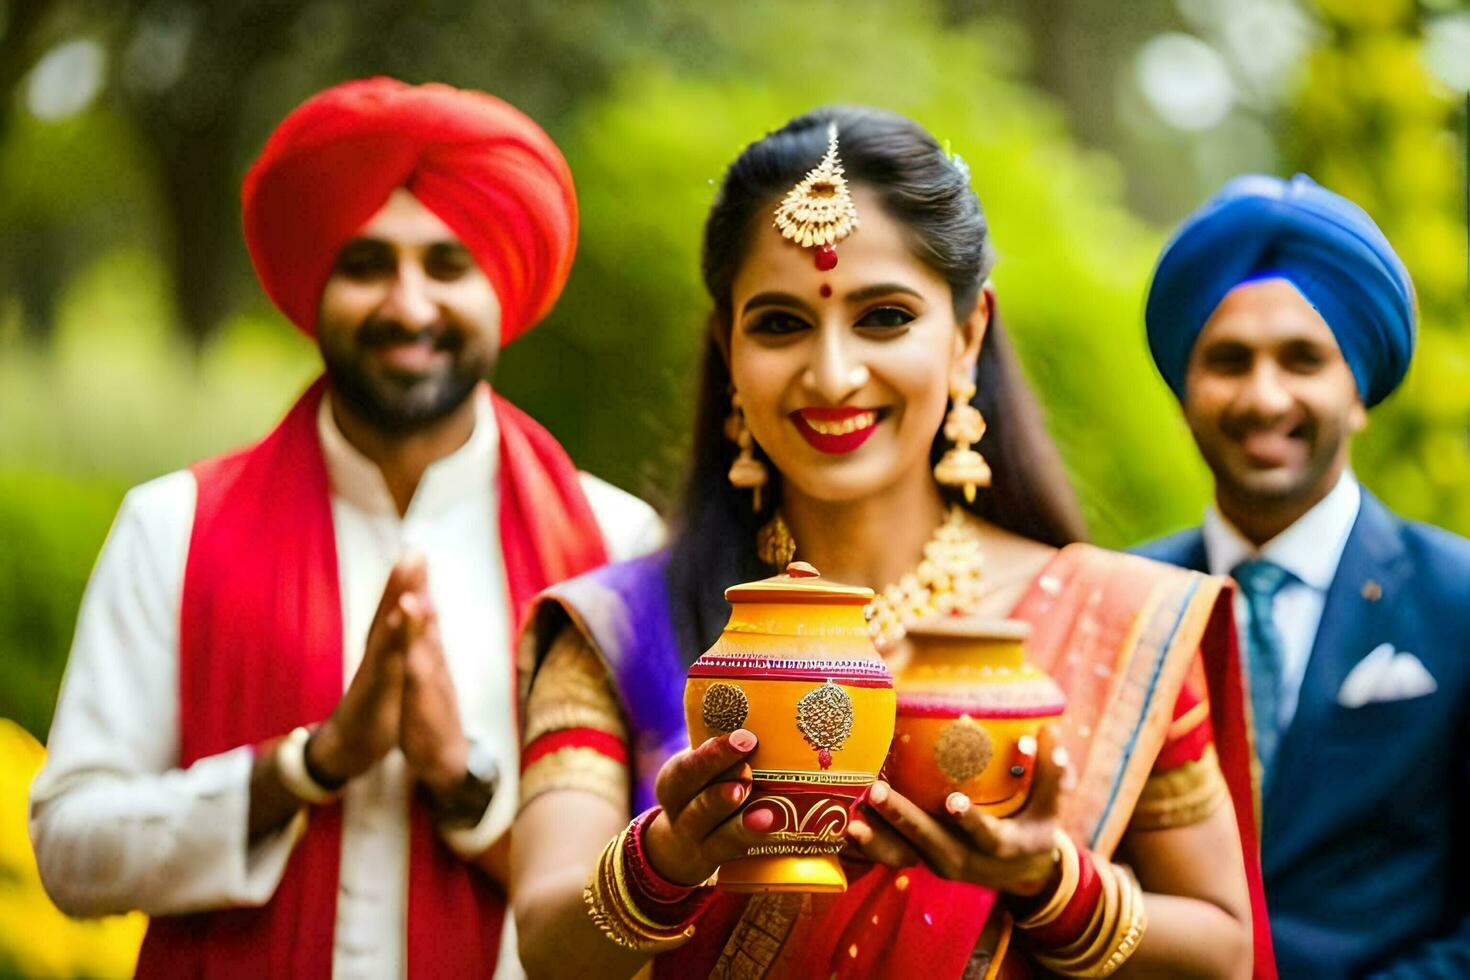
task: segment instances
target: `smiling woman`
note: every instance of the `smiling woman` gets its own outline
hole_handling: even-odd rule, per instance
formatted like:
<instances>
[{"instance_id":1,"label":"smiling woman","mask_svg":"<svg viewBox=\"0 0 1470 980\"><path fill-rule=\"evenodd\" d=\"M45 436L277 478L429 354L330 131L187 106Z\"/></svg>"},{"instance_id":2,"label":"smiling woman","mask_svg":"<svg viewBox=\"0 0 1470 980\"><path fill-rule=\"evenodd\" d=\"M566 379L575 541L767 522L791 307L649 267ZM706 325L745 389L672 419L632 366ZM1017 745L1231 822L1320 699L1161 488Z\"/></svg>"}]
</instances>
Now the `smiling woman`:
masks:
<instances>
[{"instance_id":1,"label":"smiling woman","mask_svg":"<svg viewBox=\"0 0 1470 980\"><path fill-rule=\"evenodd\" d=\"M819 519L820 504L897 493L929 497L934 508L941 503L926 470L929 452L944 415L949 391L969 381L991 309L985 293L958 326L945 277L914 254L899 223L887 215L875 190L859 184L852 196L864 219L862 231L842 243L843 262L827 272L816 267L804 252L768 225L750 235L748 251L732 284L733 324L727 340L729 371L753 436L782 475L782 514L802 539L800 524ZM820 286L831 285L832 296L821 298Z\"/></svg>"},{"instance_id":2,"label":"smiling woman","mask_svg":"<svg viewBox=\"0 0 1470 980\"><path fill-rule=\"evenodd\" d=\"M524 961L533 974L629 975L653 959L655 976L1025 975L1036 965L1068 976L1137 971L1214 977L1251 974L1252 896L1259 897L1240 687L1222 582L1079 544L1081 524L1050 439L997 320L987 227L965 169L912 121L873 109L827 108L801 117L748 147L729 169L706 225L703 270L712 305L692 472L671 551L597 572L549 590L532 616L522 655L526 750L512 887ZM752 751L777 733L739 729L684 750L683 674L727 620L723 589L783 566L793 552L829 579L874 588L868 631L893 670L911 655L905 629L931 614L1026 620L1033 627L1031 656L1067 694L1065 723L1021 751L1036 774L1030 803L1002 820L955 793L940 812L925 812L880 780L846 822L847 891L839 895L738 895L701 886L723 862L758 850L774 829L766 809L750 808ZM821 227L828 196L808 207L801 198L819 178L829 197L851 196L842 227ZM1264 938L1254 959L1261 975L1271 975ZM1110 860L1121 848L1133 870Z\"/></svg>"}]
</instances>

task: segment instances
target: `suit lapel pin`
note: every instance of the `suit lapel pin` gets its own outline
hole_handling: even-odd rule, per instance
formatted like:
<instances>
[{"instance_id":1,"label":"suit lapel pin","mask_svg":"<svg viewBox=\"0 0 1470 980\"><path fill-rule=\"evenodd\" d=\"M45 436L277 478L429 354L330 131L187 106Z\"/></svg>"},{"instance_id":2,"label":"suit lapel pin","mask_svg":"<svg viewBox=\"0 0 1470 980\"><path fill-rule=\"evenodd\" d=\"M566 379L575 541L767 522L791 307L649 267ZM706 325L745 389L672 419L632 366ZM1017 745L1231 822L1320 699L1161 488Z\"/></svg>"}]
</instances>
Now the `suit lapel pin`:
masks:
<instances>
[{"instance_id":1,"label":"suit lapel pin","mask_svg":"<svg viewBox=\"0 0 1470 980\"><path fill-rule=\"evenodd\" d=\"M1380 584L1375 580L1369 579L1364 582L1361 590L1361 594L1364 599L1370 602L1375 602L1381 599L1383 595L1383 590Z\"/></svg>"}]
</instances>

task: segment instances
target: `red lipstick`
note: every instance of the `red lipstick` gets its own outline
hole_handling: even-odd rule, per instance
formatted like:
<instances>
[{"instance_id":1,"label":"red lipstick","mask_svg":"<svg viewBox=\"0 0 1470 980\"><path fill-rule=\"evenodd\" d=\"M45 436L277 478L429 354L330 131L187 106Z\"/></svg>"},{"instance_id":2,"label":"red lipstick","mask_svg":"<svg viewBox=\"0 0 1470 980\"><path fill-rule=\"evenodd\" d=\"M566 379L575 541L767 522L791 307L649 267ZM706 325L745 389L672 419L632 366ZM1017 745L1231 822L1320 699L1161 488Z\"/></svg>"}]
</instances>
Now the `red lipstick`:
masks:
<instances>
[{"instance_id":1,"label":"red lipstick","mask_svg":"<svg viewBox=\"0 0 1470 980\"><path fill-rule=\"evenodd\" d=\"M880 418L879 409L847 408L805 408L791 412L789 416L797 430L813 447L824 453L838 455L852 452L861 446L875 431Z\"/></svg>"}]
</instances>

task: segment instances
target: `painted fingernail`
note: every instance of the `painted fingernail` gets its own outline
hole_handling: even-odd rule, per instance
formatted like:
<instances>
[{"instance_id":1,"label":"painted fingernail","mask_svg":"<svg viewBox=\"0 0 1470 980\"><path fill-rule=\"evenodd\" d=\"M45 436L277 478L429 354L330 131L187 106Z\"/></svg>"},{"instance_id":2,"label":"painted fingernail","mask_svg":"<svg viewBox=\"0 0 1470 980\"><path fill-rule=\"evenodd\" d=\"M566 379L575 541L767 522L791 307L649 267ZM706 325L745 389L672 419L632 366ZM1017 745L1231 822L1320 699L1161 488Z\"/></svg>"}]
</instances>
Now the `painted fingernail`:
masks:
<instances>
[{"instance_id":1,"label":"painted fingernail","mask_svg":"<svg viewBox=\"0 0 1470 980\"><path fill-rule=\"evenodd\" d=\"M728 740L731 747L742 753L749 752L755 748L757 741L755 734L742 728L729 733Z\"/></svg>"},{"instance_id":2,"label":"painted fingernail","mask_svg":"<svg viewBox=\"0 0 1470 980\"><path fill-rule=\"evenodd\" d=\"M775 822L775 813L768 809L763 807L745 810L742 815L742 823L747 830L758 833L764 833L770 830Z\"/></svg>"},{"instance_id":3,"label":"painted fingernail","mask_svg":"<svg viewBox=\"0 0 1470 980\"><path fill-rule=\"evenodd\" d=\"M731 803L738 803L746 796L746 787L739 783L729 784L726 794Z\"/></svg>"},{"instance_id":4,"label":"painted fingernail","mask_svg":"<svg viewBox=\"0 0 1470 980\"><path fill-rule=\"evenodd\" d=\"M956 816L960 816L966 813L971 807L972 803L968 796L962 793L954 792L947 797L946 806L949 812Z\"/></svg>"},{"instance_id":5,"label":"painted fingernail","mask_svg":"<svg viewBox=\"0 0 1470 980\"><path fill-rule=\"evenodd\" d=\"M874 804L881 805L888 799L889 788L885 782L880 780L874 782L870 788L868 794L868 800Z\"/></svg>"},{"instance_id":6,"label":"painted fingernail","mask_svg":"<svg viewBox=\"0 0 1470 980\"><path fill-rule=\"evenodd\" d=\"M1019 753L1028 756L1035 756L1038 746L1036 738L1030 735L1021 736L1017 741L1017 749Z\"/></svg>"},{"instance_id":7,"label":"painted fingernail","mask_svg":"<svg viewBox=\"0 0 1470 980\"><path fill-rule=\"evenodd\" d=\"M1070 763L1070 757L1068 752L1065 747L1057 747L1052 754L1052 763L1059 768L1066 768Z\"/></svg>"}]
</instances>

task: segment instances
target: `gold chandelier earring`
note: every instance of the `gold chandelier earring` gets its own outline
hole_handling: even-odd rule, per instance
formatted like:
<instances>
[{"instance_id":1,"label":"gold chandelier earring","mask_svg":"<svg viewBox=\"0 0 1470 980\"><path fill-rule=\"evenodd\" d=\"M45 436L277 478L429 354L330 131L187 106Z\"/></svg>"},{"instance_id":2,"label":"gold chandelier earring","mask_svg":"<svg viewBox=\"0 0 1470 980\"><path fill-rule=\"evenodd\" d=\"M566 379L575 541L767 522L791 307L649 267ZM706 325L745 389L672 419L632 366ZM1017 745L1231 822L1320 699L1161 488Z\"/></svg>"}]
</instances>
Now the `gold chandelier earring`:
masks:
<instances>
[{"instance_id":1,"label":"gold chandelier earring","mask_svg":"<svg viewBox=\"0 0 1470 980\"><path fill-rule=\"evenodd\" d=\"M743 408L738 394L732 392L731 399L732 410L725 423L725 435L738 446L739 452L728 473L729 482L738 489L753 489L753 507L756 512L760 512L762 488L769 482L769 474L766 465L754 456L754 443L743 413Z\"/></svg>"},{"instance_id":2,"label":"gold chandelier earring","mask_svg":"<svg viewBox=\"0 0 1470 980\"><path fill-rule=\"evenodd\" d=\"M934 469L935 480L942 486L962 487L966 501L973 503L977 487L988 487L991 482L991 469L982 455L970 447L980 441L986 430L986 423L980 411L969 403L977 390L972 382L967 381L950 389L953 403L946 419L943 431L946 438L955 443L943 456Z\"/></svg>"}]
</instances>

